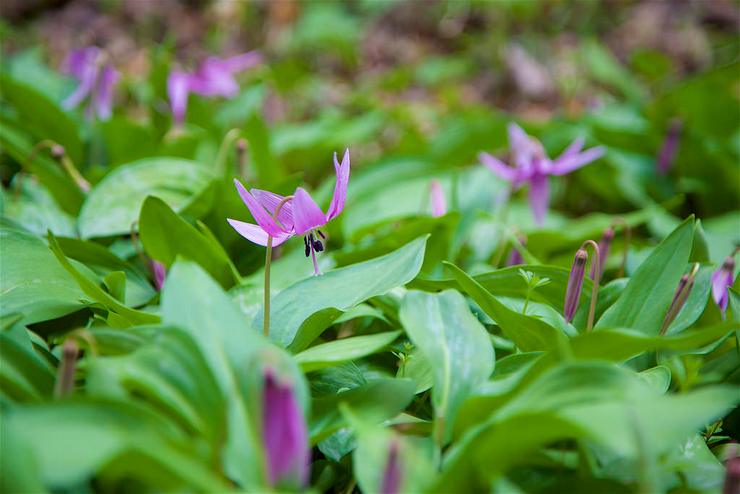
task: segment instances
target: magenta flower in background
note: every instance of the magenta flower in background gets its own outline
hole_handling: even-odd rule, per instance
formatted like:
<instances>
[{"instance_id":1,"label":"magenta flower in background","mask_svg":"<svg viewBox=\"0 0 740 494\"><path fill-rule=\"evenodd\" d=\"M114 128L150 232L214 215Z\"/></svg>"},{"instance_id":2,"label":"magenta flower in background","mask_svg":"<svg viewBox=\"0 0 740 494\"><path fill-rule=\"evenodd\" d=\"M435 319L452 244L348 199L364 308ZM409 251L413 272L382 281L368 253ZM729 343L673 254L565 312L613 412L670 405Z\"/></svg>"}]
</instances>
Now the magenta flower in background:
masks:
<instances>
[{"instance_id":1,"label":"magenta flower in background","mask_svg":"<svg viewBox=\"0 0 740 494\"><path fill-rule=\"evenodd\" d=\"M526 263L522 255L517 246L512 246L512 247L506 262L506 266L522 265ZM517 235L517 239L522 246L525 247L527 239L524 235Z\"/></svg>"},{"instance_id":2,"label":"magenta flower in background","mask_svg":"<svg viewBox=\"0 0 740 494\"><path fill-rule=\"evenodd\" d=\"M682 123L679 119L673 119L670 124L664 141L658 156L657 163L657 167L660 174L664 175L668 173L672 166L679 147Z\"/></svg>"},{"instance_id":3,"label":"magenta flower in background","mask_svg":"<svg viewBox=\"0 0 740 494\"><path fill-rule=\"evenodd\" d=\"M108 120L112 114L113 92L119 78L119 72L110 65L105 64L102 50L94 46L73 50L67 57L63 66L63 72L73 76L79 83L75 91L62 102L64 109L71 109L80 105L83 101L88 100L86 114L90 118L96 115L100 120Z\"/></svg>"},{"instance_id":4,"label":"magenta flower in background","mask_svg":"<svg viewBox=\"0 0 740 494\"><path fill-rule=\"evenodd\" d=\"M734 279L735 260L732 254L725 260L720 268L712 274L711 278L712 288L712 295L715 302L723 313L727 310L729 299L728 287L733 285Z\"/></svg>"},{"instance_id":5,"label":"magenta flower in background","mask_svg":"<svg viewBox=\"0 0 740 494\"><path fill-rule=\"evenodd\" d=\"M262 410L262 437L266 460L269 485L302 488L309 482L310 450L306 421L301 409L296 399L291 383L278 377L272 369L267 368L264 374Z\"/></svg>"},{"instance_id":6,"label":"magenta flower in background","mask_svg":"<svg viewBox=\"0 0 740 494\"><path fill-rule=\"evenodd\" d=\"M158 291L161 291L162 287L163 287L167 272L165 265L155 260L150 260L149 266L153 276L155 286Z\"/></svg>"},{"instance_id":7,"label":"magenta flower in background","mask_svg":"<svg viewBox=\"0 0 740 494\"><path fill-rule=\"evenodd\" d=\"M529 136L518 125L511 123L508 128L511 156L514 166L510 166L484 151L479 156L480 161L498 176L511 183L513 188L517 189L525 183L529 183L529 200L536 224L541 225L549 207L549 188L548 175L565 175L592 162L602 156L604 152L604 147L597 147L582 151L584 140L580 138L575 140L559 157L554 160L549 159L545 153L539 141Z\"/></svg>"},{"instance_id":8,"label":"magenta flower in background","mask_svg":"<svg viewBox=\"0 0 740 494\"><path fill-rule=\"evenodd\" d=\"M603 275L605 263L615 234L614 229L609 226L604 232L598 244L600 256L598 268L599 272ZM596 274L597 268L597 264L592 262L589 273L589 277L593 280Z\"/></svg>"},{"instance_id":9,"label":"magenta flower in background","mask_svg":"<svg viewBox=\"0 0 740 494\"><path fill-rule=\"evenodd\" d=\"M304 235L305 254L312 257L315 274L321 275L315 253L324 251L322 239L326 238L319 229L341 213L345 206L350 169L350 152L346 148L341 164L338 162L336 152L334 156L336 179L334 193L328 210L325 214L306 191L299 186L289 199L271 192L255 189L248 191L236 178L234 182L240 195L257 223L256 225L228 218L228 222L240 235L259 245L267 245L269 236L273 237L273 246L279 245L295 235ZM276 219L273 217L279 203L283 203Z\"/></svg>"},{"instance_id":10,"label":"magenta flower in background","mask_svg":"<svg viewBox=\"0 0 740 494\"><path fill-rule=\"evenodd\" d=\"M430 184L430 197L432 213L432 217L439 217L444 216L447 212L447 208L445 196L441 184L438 180L432 180Z\"/></svg>"},{"instance_id":11,"label":"magenta flower in background","mask_svg":"<svg viewBox=\"0 0 740 494\"><path fill-rule=\"evenodd\" d=\"M243 54L224 59L213 57L206 58L196 71L191 73L175 70L170 73L167 83L167 89L174 121L177 125L184 122L187 106L188 94L193 93L206 97L213 97L220 96L231 99L239 94L239 86L234 75L257 65L263 61L259 51L251 51Z\"/></svg>"}]
</instances>

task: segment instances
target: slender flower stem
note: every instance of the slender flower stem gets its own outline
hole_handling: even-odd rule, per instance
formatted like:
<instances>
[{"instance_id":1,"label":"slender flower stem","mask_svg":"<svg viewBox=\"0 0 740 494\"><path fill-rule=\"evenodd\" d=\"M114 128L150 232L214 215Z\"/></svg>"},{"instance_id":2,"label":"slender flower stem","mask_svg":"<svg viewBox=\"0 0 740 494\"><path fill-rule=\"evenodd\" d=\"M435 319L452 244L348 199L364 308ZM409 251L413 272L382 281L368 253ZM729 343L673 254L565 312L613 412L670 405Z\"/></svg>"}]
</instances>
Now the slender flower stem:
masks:
<instances>
[{"instance_id":1,"label":"slender flower stem","mask_svg":"<svg viewBox=\"0 0 740 494\"><path fill-rule=\"evenodd\" d=\"M55 384L54 393L55 397L60 398L70 394L74 386L76 362L79 352L79 348L76 342L72 339L67 339L64 343L62 349L62 353Z\"/></svg>"},{"instance_id":2,"label":"slender flower stem","mask_svg":"<svg viewBox=\"0 0 740 494\"><path fill-rule=\"evenodd\" d=\"M229 151L234 143L240 136L241 132L240 129L234 128L226 133L220 147L216 159L216 166L217 174L224 177L230 176L230 171L227 163Z\"/></svg>"},{"instance_id":3,"label":"slender flower stem","mask_svg":"<svg viewBox=\"0 0 740 494\"><path fill-rule=\"evenodd\" d=\"M587 323L586 332L592 331L599 288L602 273L600 267L600 254L598 244L592 240L587 240L582 244L581 248L585 248L589 244L593 249L594 253L594 257L592 261L596 267L596 268L592 282L592 291Z\"/></svg>"},{"instance_id":4,"label":"slender flower stem","mask_svg":"<svg viewBox=\"0 0 740 494\"><path fill-rule=\"evenodd\" d=\"M263 328L263 333L265 337L269 337L270 327L270 272L272 256L273 242L273 237L269 235L268 236L266 248L266 253L264 275L264 305ZM278 222L278 216L283 206L289 201L293 199L293 196L286 196L278 204L272 216L275 221Z\"/></svg>"},{"instance_id":5,"label":"slender flower stem","mask_svg":"<svg viewBox=\"0 0 740 494\"><path fill-rule=\"evenodd\" d=\"M33 160L38 152L43 149L49 149L53 159L59 163L70 177L81 190L86 193L90 191L91 187L90 183L83 177L67 154L64 148L53 140L45 139L36 144L31 151L27 159L27 165L30 169L30 164Z\"/></svg>"}]
</instances>

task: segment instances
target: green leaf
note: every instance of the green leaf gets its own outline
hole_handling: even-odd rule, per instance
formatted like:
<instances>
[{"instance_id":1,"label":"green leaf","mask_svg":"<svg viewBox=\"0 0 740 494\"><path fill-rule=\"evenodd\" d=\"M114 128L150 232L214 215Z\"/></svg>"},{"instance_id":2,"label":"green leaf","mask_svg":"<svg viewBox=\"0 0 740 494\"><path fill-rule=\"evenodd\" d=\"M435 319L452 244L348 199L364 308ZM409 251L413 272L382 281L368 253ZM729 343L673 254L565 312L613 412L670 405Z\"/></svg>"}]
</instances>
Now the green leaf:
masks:
<instances>
[{"instance_id":1,"label":"green leaf","mask_svg":"<svg viewBox=\"0 0 740 494\"><path fill-rule=\"evenodd\" d=\"M53 234L49 233L48 241L49 247L54 254L61 265L77 282L82 291L91 299L105 307L108 311L112 313L116 321L125 322L126 325L153 323L159 322L160 319L158 315L129 308L105 291L97 284L76 268L67 258Z\"/></svg>"},{"instance_id":2,"label":"green leaf","mask_svg":"<svg viewBox=\"0 0 740 494\"><path fill-rule=\"evenodd\" d=\"M317 443L329 436L347 424L346 419L339 410L340 404L345 403L360 416L363 421L378 423L394 417L400 413L407 407L414 397L414 382L407 379L392 379L386 378L374 380L355 388L332 395L314 399L312 405L312 419L309 429L312 443Z\"/></svg>"},{"instance_id":3,"label":"green leaf","mask_svg":"<svg viewBox=\"0 0 740 494\"><path fill-rule=\"evenodd\" d=\"M59 264L41 239L18 228L12 227L4 219L0 227L0 256L3 260L0 264L0 304L3 314L19 313L23 315L23 323L28 324L53 319L79 310L86 306L80 300L85 296L75 281Z\"/></svg>"},{"instance_id":4,"label":"green leaf","mask_svg":"<svg viewBox=\"0 0 740 494\"><path fill-rule=\"evenodd\" d=\"M207 458L200 457L196 447L188 437L175 431L170 423L141 407L122 400L103 400L86 398L11 410L2 418L3 437L13 437L14 441L26 444L41 480L46 487L53 490L77 490L84 483L106 471L120 471L122 482L127 474L161 490L227 491L230 487L218 475L213 473Z\"/></svg>"},{"instance_id":5,"label":"green leaf","mask_svg":"<svg viewBox=\"0 0 740 494\"><path fill-rule=\"evenodd\" d=\"M492 374L495 358L493 348L487 332L471 312L464 298L456 291L448 290L437 294L413 291L407 293L402 302L400 310L400 319L406 332L428 361L433 362L434 384L432 388L432 402L435 409L437 441L441 444L448 441L460 405L471 393Z\"/></svg>"},{"instance_id":6,"label":"green leaf","mask_svg":"<svg viewBox=\"0 0 740 494\"><path fill-rule=\"evenodd\" d=\"M613 327L631 328L649 334L657 334L670 304L679 281L685 270L691 251L694 235L694 221L693 216L687 219L664 240L637 269L616 303L606 311L596 324L596 328Z\"/></svg>"},{"instance_id":7,"label":"green leaf","mask_svg":"<svg viewBox=\"0 0 740 494\"><path fill-rule=\"evenodd\" d=\"M265 361L277 365L291 377L299 403L307 408L307 390L301 371L288 355L265 339L260 332L250 329L244 316L236 305L214 280L195 263L179 259L168 274L162 293L162 315L165 324L179 327L189 334L197 345L227 402L226 421L225 428L227 432L222 451L222 461L227 474L238 481L242 486L256 490L264 489L264 474L262 453L258 432L252 426L258 423L256 417L260 412L258 399L247 400L247 390L254 394L255 385L253 373L263 370L260 362Z\"/></svg>"},{"instance_id":8,"label":"green leaf","mask_svg":"<svg viewBox=\"0 0 740 494\"><path fill-rule=\"evenodd\" d=\"M295 355L295 359L304 371L308 372L347 361L356 360L379 351L394 341L401 332L396 330L377 334L352 337L340 339L311 347Z\"/></svg>"},{"instance_id":9,"label":"green leaf","mask_svg":"<svg viewBox=\"0 0 740 494\"><path fill-rule=\"evenodd\" d=\"M719 340L729 333L739 328L740 324L729 322L721 324L688 330L677 334L665 336L650 336L635 330L623 329L601 329L578 335L570 341L572 352L575 357L583 359L604 359L617 362L623 361L645 352L664 349L688 353L699 350Z\"/></svg>"},{"instance_id":10,"label":"green leaf","mask_svg":"<svg viewBox=\"0 0 740 494\"><path fill-rule=\"evenodd\" d=\"M147 196L157 196L177 211L186 208L194 197L205 190L213 177L213 172L208 168L195 162L177 158L159 157L145 159L119 166L93 188L82 207L78 220L80 235L84 238L110 236L130 233L133 222L138 218L140 210Z\"/></svg>"},{"instance_id":11,"label":"green leaf","mask_svg":"<svg viewBox=\"0 0 740 494\"><path fill-rule=\"evenodd\" d=\"M83 161L83 145L77 130L78 126L57 104L28 84L14 80L7 76L1 76L0 81L0 96L12 105L18 113L23 126L33 135L36 140L50 139L62 145L74 163L79 166Z\"/></svg>"},{"instance_id":12,"label":"green leaf","mask_svg":"<svg viewBox=\"0 0 740 494\"><path fill-rule=\"evenodd\" d=\"M543 350L558 350L567 346L567 339L565 334L538 318L521 314L508 308L495 297L481 286L478 282L452 263L445 263L459 284L475 301L501 328L505 335L517 345L524 352ZM523 283L520 276L518 282Z\"/></svg>"},{"instance_id":13,"label":"green leaf","mask_svg":"<svg viewBox=\"0 0 740 494\"><path fill-rule=\"evenodd\" d=\"M139 220L140 237L147 253L153 258L170 267L178 256L194 261L204 269L226 289L235 283L235 270L228 256L218 243L211 237L206 236L189 224L178 215L162 200L156 197L150 196L145 199L141 209Z\"/></svg>"},{"instance_id":14,"label":"green leaf","mask_svg":"<svg viewBox=\"0 0 740 494\"><path fill-rule=\"evenodd\" d=\"M29 231L37 235L45 235L47 230L51 230L55 235L76 236L76 227L74 218L57 205L51 193L33 177L19 172L14 178L11 187L0 192L0 209L5 217L13 220Z\"/></svg>"},{"instance_id":15,"label":"green leaf","mask_svg":"<svg viewBox=\"0 0 740 494\"><path fill-rule=\"evenodd\" d=\"M6 327L0 328L0 392L2 396L14 401L39 401L50 396L53 391L56 373L48 354L43 356L41 351L35 348L30 337L30 333L19 321L22 316L18 315L15 322Z\"/></svg>"},{"instance_id":16,"label":"green leaf","mask_svg":"<svg viewBox=\"0 0 740 494\"><path fill-rule=\"evenodd\" d=\"M424 256L426 237L420 237L401 248L387 255L349 266L329 271L323 275L303 280L280 292L272 301L270 339L294 351L299 351L305 348L343 312L372 297L383 294L396 287L406 284L417 275L421 267ZM263 316L261 311L252 322L252 328L261 328Z\"/></svg>"},{"instance_id":17,"label":"green leaf","mask_svg":"<svg viewBox=\"0 0 740 494\"><path fill-rule=\"evenodd\" d=\"M259 114L255 113L247 122L244 128L244 132L250 144L249 149L249 158L258 176L260 183L265 184L271 184L276 182L284 175L277 161L272 152L269 131L265 123Z\"/></svg>"}]
</instances>

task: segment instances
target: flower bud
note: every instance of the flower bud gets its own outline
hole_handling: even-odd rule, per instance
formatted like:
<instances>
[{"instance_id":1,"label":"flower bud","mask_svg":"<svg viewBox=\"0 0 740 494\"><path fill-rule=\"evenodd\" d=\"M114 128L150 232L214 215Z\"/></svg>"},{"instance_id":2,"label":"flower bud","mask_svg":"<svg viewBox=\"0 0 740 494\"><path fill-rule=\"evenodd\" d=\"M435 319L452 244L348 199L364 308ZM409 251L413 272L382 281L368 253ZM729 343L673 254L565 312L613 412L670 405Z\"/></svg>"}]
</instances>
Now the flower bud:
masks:
<instances>
[{"instance_id":1,"label":"flower bud","mask_svg":"<svg viewBox=\"0 0 740 494\"><path fill-rule=\"evenodd\" d=\"M430 195L432 211L432 216L437 217L444 216L447 212L447 208L445 196L441 184L438 180L432 180L430 184Z\"/></svg>"},{"instance_id":2,"label":"flower bud","mask_svg":"<svg viewBox=\"0 0 740 494\"><path fill-rule=\"evenodd\" d=\"M723 313L726 311L729 301L728 286L732 286L734 277L735 263L733 256L731 254L723 263L720 269L714 272L711 277L712 289L712 295L715 302Z\"/></svg>"},{"instance_id":3,"label":"flower bud","mask_svg":"<svg viewBox=\"0 0 740 494\"><path fill-rule=\"evenodd\" d=\"M566 322L571 322L575 315L582 289L586 263L588 258L587 250L580 248L576 253L569 277L566 293L564 307L564 315Z\"/></svg>"},{"instance_id":4,"label":"flower bud","mask_svg":"<svg viewBox=\"0 0 740 494\"><path fill-rule=\"evenodd\" d=\"M695 264L690 273L686 275L683 275L678 284L671 303L665 317L659 333L660 335L664 335L668 328L680 312L687 300L693 287L696 273L698 270L698 264Z\"/></svg>"},{"instance_id":5,"label":"flower bud","mask_svg":"<svg viewBox=\"0 0 740 494\"><path fill-rule=\"evenodd\" d=\"M736 456L728 460L726 464L726 474L722 494L737 494L740 490L740 457Z\"/></svg>"},{"instance_id":6,"label":"flower bud","mask_svg":"<svg viewBox=\"0 0 740 494\"><path fill-rule=\"evenodd\" d=\"M389 449L387 462L383 473L383 477L380 492L383 494L397 494L400 492L401 480L401 471L399 457L399 446L398 442L394 440L391 444Z\"/></svg>"},{"instance_id":7,"label":"flower bud","mask_svg":"<svg viewBox=\"0 0 740 494\"><path fill-rule=\"evenodd\" d=\"M64 343L62 349L62 357L58 369L54 392L56 397L62 397L70 394L74 386L75 371L79 350L77 343L72 339L67 339Z\"/></svg>"},{"instance_id":8,"label":"flower bud","mask_svg":"<svg viewBox=\"0 0 740 494\"><path fill-rule=\"evenodd\" d=\"M506 266L512 266L526 264L517 246L513 246L510 252L506 262ZM526 246L526 238L522 235L518 235L517 238L519 242L523 247Z\"/></svg>"},{"instance_id":9,"label":"flower bud","mask_svg":"<svg viewBox=\"0 0 740 494\"><path fill-rule=\"evenodd\" d=\"M58 144L53 144L51 147L50 152L51 156L57 161L62 159L65 155L65 148L62 146Z\"/></svg>"},{"instance_id":10,"label":"flower bud","mask_svg":"<svg viewBox=\"0 0 740 494\"><path fill-rule=\"evenodd\" d=\"M269 485L302 488L308 483L310 460L310 452L306 421L294 393L293 387L289 381L279 379L271 368L266 368L264 375L262 413L262 438L266 457Z\"/></svg>"}]
</instances>

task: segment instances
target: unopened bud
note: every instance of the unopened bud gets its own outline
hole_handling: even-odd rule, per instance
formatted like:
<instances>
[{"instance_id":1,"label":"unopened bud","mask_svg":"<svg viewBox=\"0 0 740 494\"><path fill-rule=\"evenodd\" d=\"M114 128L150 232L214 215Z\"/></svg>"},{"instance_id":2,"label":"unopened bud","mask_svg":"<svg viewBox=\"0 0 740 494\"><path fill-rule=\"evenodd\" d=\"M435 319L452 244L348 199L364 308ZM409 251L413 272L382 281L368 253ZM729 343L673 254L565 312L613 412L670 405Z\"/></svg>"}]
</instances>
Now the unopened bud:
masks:
<instances>
[{"instance_id":1,"label":"unopened bud","mask_svg":"<svg viewBox=\"0 0 740 494\"><path fill-rule=\"evenodd\" d=\"M728 460L726 464L726 474L722 494L736 494L740 493L740 457L736 456Z\"/></svg>"},{"instance_id":2,"label":"unopened bud","mask_svg":"<svg viewBox=\"0 0 740 494\"><path fill-rule=\"evenodd\" d=\"M72 391L74 384L76 361L79 353L79 349L77 343L73 339L69 339L64 342L62 349L62 357L58 368L57 379L55 385L55 397L61 397L66 396Z\"/></svg>"},{"instance_id":3,"label":"unopened bud","mask_svg":"<svg viewBox=\"0 0 740 494\"><path fill-rule=\"evenodd\" d=\"M698 264L695 264L690 273L682 276L674 293L674 295L659 332L660 335L664 335L668 328L680 312L687 300L693 287L696 273L698 269Z\"/></svg>"},{"instance_id":4,"label":"unopened bud","mask_svg":"<svg viewBox=\"0 0 740 494\"><path fill-rule=\"evenodd\" d=\"M383 474L382 484L380 490L381 494L397 494L400 492L401 480L401 471L399 459L399 446L397 441L393 440L391 443L388 453L388 459Z\"/></svg>"},{"instance_id":5,"label":"unopened bud","mask_svg":"<svg viewBox=\"0 0 740 494\"><path fill-rule=\"evenodd\" d=\"M606 260L613 239L615 234L613 228L609 227L604 232L598 244L600 256L598 266L599 272L603 275ZM589 277L593 280L595 276L597 265L596 263L592 263L589 273Z\"/></svg>"},{"instance_id":6,"label":"unopened bud","mask_svg":"<svg viewBox=\"0 0 740 494\"><path fill-rule=\"evenodd\" d=\"M566 293L564 307L564 315L566 322L571 322L575 315L582 289L586 263L587 263L588 255L586 249L580 248L576 253L569 277Z\"/></svg>"},{"instance_id":7,"label":"unopened bud","mask_svg":"<svg viewBox=\"0 0 740 494\"><path fill-rule=\"evenodd\" d=\"M52 157L56 160L61 160L65 155L65 148L62 146L58 144L53 144L50 149L50 153Z\"/></svg>"}]
</instances>

